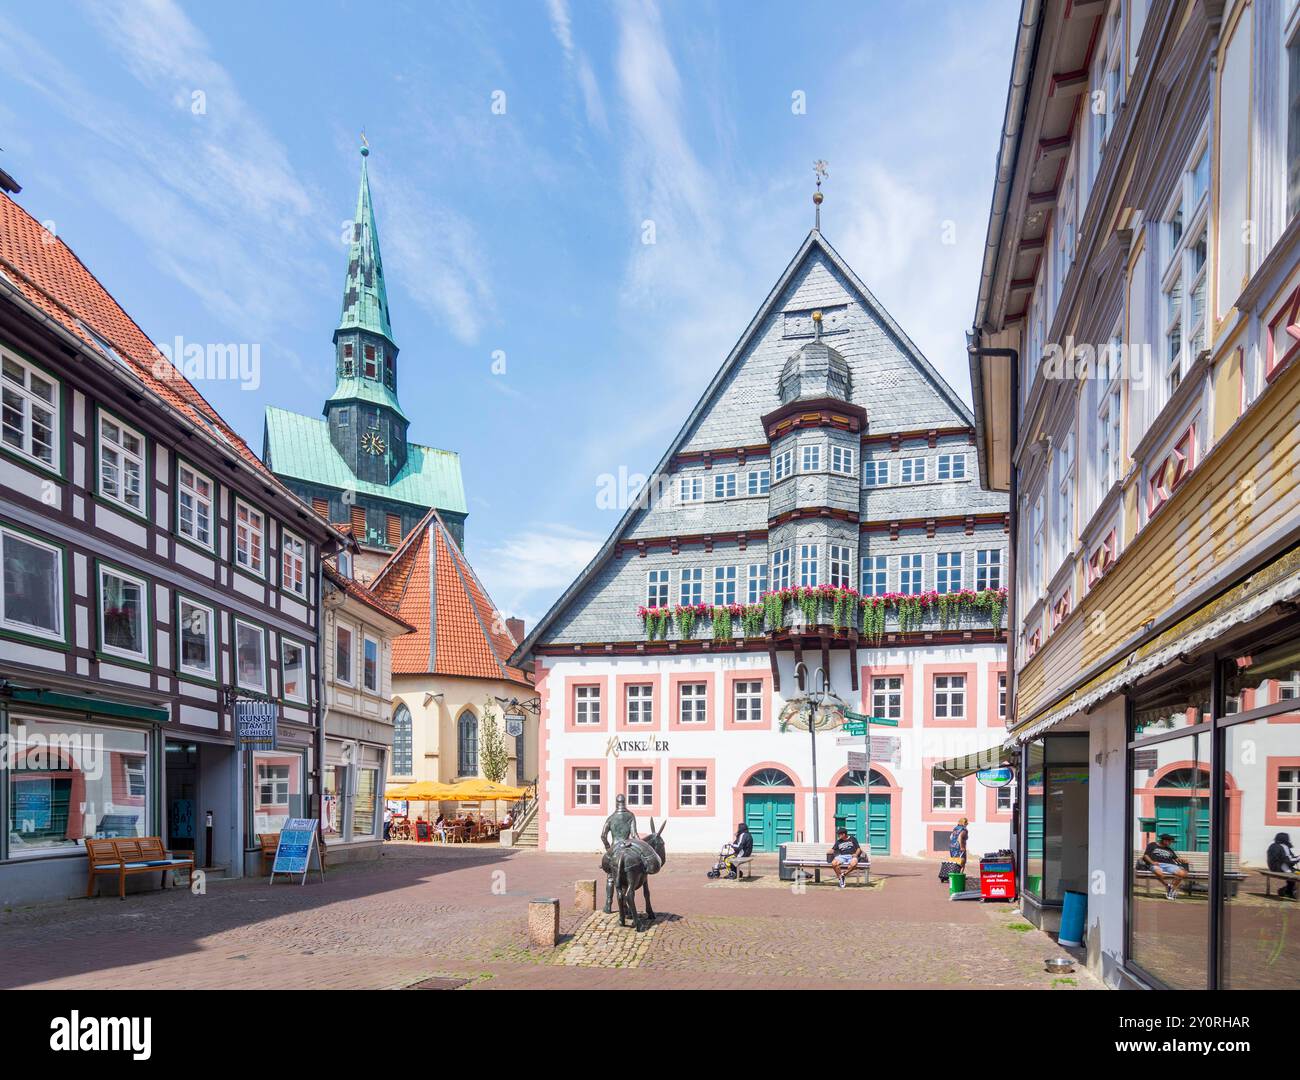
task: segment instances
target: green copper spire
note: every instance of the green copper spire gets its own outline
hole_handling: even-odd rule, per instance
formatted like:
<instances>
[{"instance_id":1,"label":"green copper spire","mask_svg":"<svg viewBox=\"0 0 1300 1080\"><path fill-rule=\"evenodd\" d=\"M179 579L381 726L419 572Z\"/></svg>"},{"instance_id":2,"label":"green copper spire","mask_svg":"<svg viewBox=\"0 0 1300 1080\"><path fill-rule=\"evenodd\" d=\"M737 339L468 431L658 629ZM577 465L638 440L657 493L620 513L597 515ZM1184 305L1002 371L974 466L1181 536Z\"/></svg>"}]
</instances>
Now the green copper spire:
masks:
<instances>
[{"instance_id":1,"label":"green copper spire","mask_svg":"<svg viewBox=\"0 0 1300 1080\"><path fill-rule=\"evenodd\" d=\"M393 342L382 262L368 179L367 160L370 151L363 135L360 151L362 159L360 185L350 244L342 312L338 331L360 329L380 335Z\"/></svg>"}]
</instances>

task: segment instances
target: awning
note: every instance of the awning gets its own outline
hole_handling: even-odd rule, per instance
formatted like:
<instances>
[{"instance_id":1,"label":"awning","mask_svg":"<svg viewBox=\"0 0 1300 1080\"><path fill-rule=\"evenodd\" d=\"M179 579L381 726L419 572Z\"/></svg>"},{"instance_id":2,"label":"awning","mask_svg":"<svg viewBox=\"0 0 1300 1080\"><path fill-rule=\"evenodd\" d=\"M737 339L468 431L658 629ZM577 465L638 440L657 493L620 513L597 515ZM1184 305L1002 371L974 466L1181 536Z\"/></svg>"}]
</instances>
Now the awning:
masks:
<instances>
[{"instance_id":1,"label":"awning","mask_svg":"<svg viewBox=\"0 0 1300 1080\"><path fill-rule=\"evenodd\" d=\"M171 719L170 711L165 708L116 701L87 696L63 694L43 689L14 688L9 689L7 696L11 701L43 706L50 708L113 717L164 723Z\"/></svg>"},{"instance_id":2,"label":"awning","mask_svg":"<svg viewBox=\"0 0 1300 1080\"><path fill-rule=\"evenodd\" d=\"M953 784L980 770L996 768L1014 762L1014 756L1000 743L984 750L937 762L932 767L932 778L938 781Z\"/></svg>"}]
</instances>

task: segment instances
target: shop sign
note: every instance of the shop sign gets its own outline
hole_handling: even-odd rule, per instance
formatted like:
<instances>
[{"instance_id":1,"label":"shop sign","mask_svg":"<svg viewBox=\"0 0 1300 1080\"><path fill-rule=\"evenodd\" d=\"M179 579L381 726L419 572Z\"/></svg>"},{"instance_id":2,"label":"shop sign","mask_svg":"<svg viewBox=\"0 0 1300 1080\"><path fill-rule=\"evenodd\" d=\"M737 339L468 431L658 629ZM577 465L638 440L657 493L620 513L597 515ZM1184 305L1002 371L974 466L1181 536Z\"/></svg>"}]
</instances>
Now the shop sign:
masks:
<instances>
[{"instance_id":1,"label":"shop sign","mask_svg":"<svg viewBox=\"0 0 1300 1080\"><path fill-rule=\"evenodd\" d=\"M277 745L278 705L273 702L251 701L238 701L235 705L236 741L242 748L260 750L275 750Z\"/></svg>"},{"instance_id":2,"label":"shop sign","mask_svg":"<svg viewBox=\"0 0 1300 1080\"><path fill-rule=\"evenodd\" d=\"M324 873L320 860L317 843L318 829L318 819L291 819L286 821L280 832L271 877L272 883L276 874L301 875L303 884L310 869L317 869L323 881Z\"/></svg>"},{"instance_id":3,"label":"shop sign","mask_svg":"<svg viewBox=\"0 0 1300 1080\"><path fill-rule=\"evenodd\" d=\"M508 714L505 718L505 731L508 736L514 738L518 738L524 732L524 716L521 714Z\"/></svg>"},{"instance_id":4,"label":"shop sign","mask_svg":"<svg viewBox=\"0 0 1300 1080\"><path fill-rule=\"evenodd\" d=\"M1005 767L985 769L976 771L976 779L983 786L991 788L1002 788L1012 783L1014 776L1012 769Z\"/></svg>"}]
</instances>

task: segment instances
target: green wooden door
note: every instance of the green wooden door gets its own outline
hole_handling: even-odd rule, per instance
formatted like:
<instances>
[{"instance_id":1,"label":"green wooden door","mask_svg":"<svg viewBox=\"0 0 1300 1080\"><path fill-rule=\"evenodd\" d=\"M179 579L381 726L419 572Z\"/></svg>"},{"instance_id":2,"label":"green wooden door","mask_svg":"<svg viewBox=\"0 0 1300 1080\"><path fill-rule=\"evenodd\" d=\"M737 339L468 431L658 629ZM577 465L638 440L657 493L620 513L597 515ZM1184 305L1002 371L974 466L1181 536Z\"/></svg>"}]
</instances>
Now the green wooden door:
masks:
<instances>
[{"instance_id":1,"label":"green wooden door","mask_svg":"<svg viewBox=\"0 0 1300 1080\"><path fill-rule=\"evenodd\" d=\"M889 794L870 794L869 827L864 831L862 827L862 814L863 804L861 795L841 790L837 793L835 811L835 828L845 827L861 842L865 839L867 849L873 854L888 855L889 851L891 827L891 810Z\"/></svg>"},{"instance_id":2,"label":"green wooden door","mask_svg":"<svg viewBox=\"0 0 1300 1080\"><path fill-rule=\"evenodd\" d=\"M1168 833L1174 836L1174 849L1180 852L1204 852L1209 850L1209 809L1208 800L1181 796L1157 796L1155 800L1156 836Z\"/></svg>"},{"instance_id":3,"label":"green wooden door","mask_svg":"<svg viewBox=\"0 0 1300 1080\"><path fill-rule=\"evenodd\" d=\"M754 838L754 852L776 852L781 844L794 841L794 795L764 794L745 794L744 799L744 820Z\"/></svg>"}]
</instances>

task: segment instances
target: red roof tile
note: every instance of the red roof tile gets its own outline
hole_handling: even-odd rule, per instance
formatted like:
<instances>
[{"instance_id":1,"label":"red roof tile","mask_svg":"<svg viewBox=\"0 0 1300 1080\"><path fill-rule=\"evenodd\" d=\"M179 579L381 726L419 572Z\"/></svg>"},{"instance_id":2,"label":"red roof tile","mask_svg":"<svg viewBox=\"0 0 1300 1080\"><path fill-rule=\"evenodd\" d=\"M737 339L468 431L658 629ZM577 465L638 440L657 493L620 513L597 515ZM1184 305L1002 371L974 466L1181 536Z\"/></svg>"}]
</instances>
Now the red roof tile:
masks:
<instances>
[{"instance_id":1,"label":"red roof tile","mask_svg":"<svg viewBox=\"0 0 1300 1080\"><path fill-rule=\"evenodd\" d=\"M416 631L394 641L393 670L395 674L426 673L498 679L531 686L531 678L522 670L507 664L517 645L504 620L437 513L434 509L412 530L371 582L370 588L381 603L396 610L405 621L413 625Z\"/></svg>"},{"instance_id":2,"label":"red roof tile","mask_svg":"<svg viewBox=\"0 0 1300 1080\"><path fill-rule=\"evenodd\" d=\"M102 355L103 349L93 334L107 342L142 384L191 421L218 431L233 450L264 477L288 494L241 437L229 427L195 387L168 361L73 252L9 196L0 193L0 270L27 301Z\"/></svg>"},{"instance_id":3,"label":"red roof tile","mask_svg":"<svg viewBox=\"0 0 1300 1080\"><path fill-rule=\"evenodd\" d=\"M323 561L325 575L331 582L357 600L390 619L406 627L411 632L416 628L402 618L397 611L380 600L370 589L353 579L344 577L338 570L335 561L331 559Z\"/></svg>"}]
</instances>

